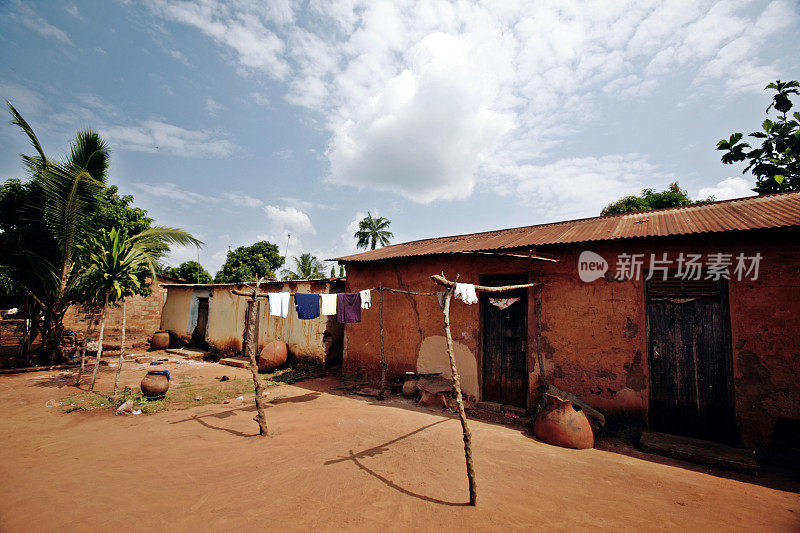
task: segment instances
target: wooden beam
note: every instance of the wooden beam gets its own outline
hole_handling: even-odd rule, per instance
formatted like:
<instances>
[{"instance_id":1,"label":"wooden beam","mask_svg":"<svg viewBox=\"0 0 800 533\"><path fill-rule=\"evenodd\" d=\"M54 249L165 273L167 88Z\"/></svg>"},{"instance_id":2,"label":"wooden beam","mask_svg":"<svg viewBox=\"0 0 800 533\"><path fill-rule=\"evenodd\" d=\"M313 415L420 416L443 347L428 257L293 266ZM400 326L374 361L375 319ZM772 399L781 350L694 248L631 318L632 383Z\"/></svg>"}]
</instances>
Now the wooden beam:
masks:
<instances>
[{"instance_id":1,"label":"wooden beam","mask_svg":"<svg viewBox=\"0 0 800 533\"><path fill-rule=\"evenodd\" d=\"M541 281L540 282L533 283L514 285L510 285L495 287L476 285L474 287L476 292L493 293L500 293L525 289L542 285ZM435 283L447 288L454 288L456 284L455 282L447 280L443 275L432 275L431 278Z\"/></svg>"}]
</instances>

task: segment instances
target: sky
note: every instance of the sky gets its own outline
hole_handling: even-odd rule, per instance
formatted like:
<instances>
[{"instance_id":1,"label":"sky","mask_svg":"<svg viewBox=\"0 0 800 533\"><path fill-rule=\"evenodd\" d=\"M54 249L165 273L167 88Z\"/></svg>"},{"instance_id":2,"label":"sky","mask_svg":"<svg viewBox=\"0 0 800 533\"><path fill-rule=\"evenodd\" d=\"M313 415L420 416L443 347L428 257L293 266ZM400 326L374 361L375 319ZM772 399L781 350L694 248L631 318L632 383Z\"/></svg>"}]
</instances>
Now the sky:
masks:
<instances>
[{"instance_id":1,"label":"sky","mask_svg":"<svg viewBox=\"0 0 800 533\"><path fill-rule=\"evenodd\" d=\"M752 195L753 179L739 166L723 166L715 143L737 131L748 133L759 128L771 99L763 86L776 79L800 79L800 6L792 0L754 1L511 1L254 0L39 2L0 0L0 98L10 101L34 127L49 157L63 155L78 128L94 128L113 148L108 182L135 198L134 205L146 209L156 224L184 228L205 242L203 249L175 248L165 262L172 265L196 258L214 275L230 249L267 239L291 257L307 251L322 259L354 253L357 222L368 213L389 218L396 242L596 216L606 204L647 187L662 189L675 179L695 198L725 199ZM0 125L0 179L26 177L18 154L32 152L23 134L5 120Z\"/></svg>"}]
</instances>

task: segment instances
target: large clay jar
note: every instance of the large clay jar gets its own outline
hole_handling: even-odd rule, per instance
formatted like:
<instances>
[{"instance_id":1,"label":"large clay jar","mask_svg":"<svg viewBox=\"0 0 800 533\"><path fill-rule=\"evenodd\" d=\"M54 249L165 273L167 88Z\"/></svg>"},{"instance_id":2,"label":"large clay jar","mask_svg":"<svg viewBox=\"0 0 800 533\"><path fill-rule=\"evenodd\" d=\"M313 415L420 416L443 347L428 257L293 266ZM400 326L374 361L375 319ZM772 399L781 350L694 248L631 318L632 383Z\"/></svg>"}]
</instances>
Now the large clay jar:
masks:
<instances>
[{"instance_id":1,"label":"large clay jar","mask_svg":"<svg viewBox=\"0 0 800 533\"><path fill-rule=\"evenodd\" d=\"M153 335L151 340L150 347L151 350L162 350L168 348L170 341L170 337L168 331L156 331Z\"/></svg>"},{"instance_id":2,"label":"large clay jar","mask_svg":"<svg viewBox=\"0 0 800 533\"><path fill-rule=\"evenodd\" d=\"M169 376L167 372L168 371L158 370L148 372L141 382L140 387L143 394L149 399L159 399L164 398L169 387Z\"/></svg>"},{"instance_id":3,"label":"large clay jar","mask_svg":"<svg viewBox=\"0 0 800 533\"><path fill-rule=\"evenodd\" d=\"M570 448L581 449L593 448L594 438L591 426L585 414L581 411L576 411L569 400L565 400L546 393L547 403L536 419L534 426L534 433L537 438L549 444Z\"/></svg>"},{"instance_id":4,"label":"large clay jar","mask_svg":"<svg viewBox=\"0 0 800 533\"><path fill-rule=\"evenodd\" d=\"M274 370L285 363L287 359L288 349L285 342L281 340L274 340L266 345L262 350L257 359L259 371L265 372L269 372Z\"/></svg>"}]
</instances>

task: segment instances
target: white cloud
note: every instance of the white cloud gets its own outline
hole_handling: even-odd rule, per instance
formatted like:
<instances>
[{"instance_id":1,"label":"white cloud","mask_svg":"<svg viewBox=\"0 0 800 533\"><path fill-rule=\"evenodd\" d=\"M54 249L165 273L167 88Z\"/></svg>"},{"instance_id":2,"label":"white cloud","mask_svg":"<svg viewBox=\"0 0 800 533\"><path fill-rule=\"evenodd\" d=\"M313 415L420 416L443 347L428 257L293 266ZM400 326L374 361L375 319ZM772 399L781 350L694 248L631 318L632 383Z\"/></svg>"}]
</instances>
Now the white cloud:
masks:
<instances>
[{"instance_id":1,"label":"white cloud","mask_svg":"<svg viewBox=\"0 0 800 533\"><path fill-rule=\"evenodd\" d=\"M186 66L191 66L191 65L187 57L181 52L177 50L170 50L169 52L171 57L172 57L178 61Z\"/></svg>"},{"instance_id":2,"label":"white cloud","mask_svg":"<svg viewBox=\"0 0 800 533\"><path fill-rule=\"evenodd\" d=\"M39 15L31 8L18 0L13 0L11 4L15 10L7 14L14 19L31 30L46 38L62 44L69 45L73 44L68 34L64 31L52 25Z\"/></svg>"},{"instance_id":3,"label":"white cloud","mask_svg":"<svg viewBox=\"0 0 800 533\"><path fill-rule=\"evenodd\" d=\"M314 234L315 230L308 215L299 209L292 207L281 208L271 205L265 205L264 209L275 230L287 230L295 234Z\"/></svg>"},{"instance_id":4,"label":"white cloud","mask_svg":"<svg viewBox=\"0 0 800 533\"><path fill-rule=\"evenodd\" d=\"M244 193L233 191L235 192L228 192L223 195L223 197L232 203L236 205L255 208L263 206L265 204L260 200Z\"/></svg>"},{"instance_id":5,"label":"white cloud","mask_svg":"<svg viewBox=\"0 0 800 533\"><path fill-rule=\"evenodd\" d=\"M13 84L0 84L0 99L9 101L24 117L27 112L39 112L43 107L44 103L38 94L22 86Z\"/></svg>"},{"instance_id":6,"label":"white cloud","mask_svg":"<svg viewBox=\"0 0 800 533\"><path fill-rule=\"evenodd\" d=\"M209 97L206 101L206 109L211 115L215 115L219 111L225 109L225 107L219 104L213 99Z\"/></svg>"},{"instance_id":7,"label":"white cloud","mask_svg":"<svg viewBox=\"0 0 800 533\"><path fill-rule=\"evenodd\" d=\"M167 0L151 0L147 2L153 11L166 18L195 27L219 43L235 51L239 62L243 67L262 71L277 79L283 79L288 73L289 67L282 55L284 51L284 42L265 26L263 19L291 20L291 7L287 13L286 2L281 2L277 9L262 8L255 2L243 2L229 3L213 0L207 0L201 3L195 3Z\"/></svg>"},{"instance_id":8,"label":"white cloud","mask_svg":"<svg viewBox=\"0 0 800 533\"><path fill-rule=\"evenodd\" d=\"M218 138L211 132L203 130L189 130L153 119L142 121L137 125L129 126L114 126L103 128L102 133L111 143L114 148L152 153L164 153L183 157L198 158L224 157L233 154L236 150L236 146L226 139Z\"/></svg>"},{"instance_id":9,"label":"white cloud","mask_svg":"<svg viewBox=\"0 0 800 533\"><path fill-rule=\"evenodd\" d=\"M158 184L133 183L132 186L142 191L146 194L154 198L172 200L185 203L212 202L216 200L207 196L183 189L174 183L170 182L166 182Z\"/></svg>"},{"instance_id":10,"label":"white cloud","mask_svg":"<svg viewBox=\"0 0 800 533\"><path fill-rule=\"evenodd\" d=\"M609 202L630 194L637 194L642 187L668 182L668 176L662 173L641 154L632 153L598 157L569 158L542 165L527 165L514 168L514 173L507 172L507 178L488 183L498 194L510 196L535 206L541 213L569 218L596 216Z\"/></svg>"},{"instance_id":11,"label":"white cloud","mask_svg":"<svg viewBox=\"0 0 800 533\"><path fill-rule=\"evenodd\" d=\"M63 6L63 9L72 16L80 20L84 20L84 19L80 14L78 8L73 4L67 4Z\"/></svg>"},{"instance_id":12,"label":"white cloud","mask_svg":"<svg viewBox=\"0 0 800 533\"><path fill-rule=\"evenodd\" d=\"M314 2L311 7L321 18L337 25L342 31L315 32L302 28L285 37L295 70L290 80L289 101L324 113L331 136L326 154L330 163L329 183L393 192L419 202L467 197L481 180L526 174L583 123L598 119L596 101L601 94L622 101L649 96L678 72L696 76L694 90L715 90L706 83L723 84L729 94L756 89L774 67L759 60L757 51L766 45L765 36L776 34L797 18L788 3L778 0L761 9L746 2L604 2L467 4L408 0L404 2Z\"/></svg>"},{"instance_id":13,"label":"white cloud","mask_svg":"<svg viewBox=\"0 0 800 533\"><path fill-rule=\"evenodd\" d=\"M781 73L764 50L798 20L796 7L788 0L774 0L766 4L750 0L654 0L546 2L477 2L414 0L311 0L306 6L241 0L231 3L209 0L194 4L172 0L148 0L152 10L164 18L195 27L234 54L240 73L249 76L259 70L288 84L287 101L319 113L330 135L326 153L330 167L328 183L395 193L418 202L466 198L487 179L525 183L548 192L548 184L531 185L544 170L559 165L553 150L577 131L602 118L600 101L611 99L621 103L650 96L668 84L684 83L691 91L721 93L725 96L763 89L764 81ZM266 106L266 94L251 93L253 102ZM588 161L580 151L570 161ZM622 185L626 180L608 178L609 182Z\"/></svg>"},{"instance_id":14,"label":"white cloud","mask_svg":"<svg viewBox=\"0 0 800 533\"><path fill-rule=\"evenodd\" d=\"M250 95L251 100L255 103L262 106L267 107L270 105L269 95L265 93L253 92Z\"/></svg>"},{"instance_id":15,"label":"white cloud","mask_svg":"<svg viewBox=\"0 0 800 533\"><path fill-rule=\"evenodd\" d=\"M756 194L753 190L754 182L740 177L729 177L710 187L706 187L700 188L696 198L699 199L704 199L710 196L714 196L716 200L724 200L752 196Z\"/></svg>"}]
</instances>

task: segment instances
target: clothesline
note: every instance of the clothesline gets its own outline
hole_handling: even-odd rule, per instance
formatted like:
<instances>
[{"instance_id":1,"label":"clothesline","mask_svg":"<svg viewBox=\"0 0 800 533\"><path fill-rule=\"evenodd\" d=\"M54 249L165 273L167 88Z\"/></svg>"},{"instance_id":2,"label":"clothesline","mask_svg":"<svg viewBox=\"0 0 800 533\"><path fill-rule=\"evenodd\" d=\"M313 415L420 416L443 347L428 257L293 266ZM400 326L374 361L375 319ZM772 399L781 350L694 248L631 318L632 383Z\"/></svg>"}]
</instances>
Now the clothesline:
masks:
<instances>
[{"instance_id":1,"label":"clothesline","mask_svg":"<svg viewBox=\"0 0 800 533\"><path fill-rule=\"evenodd\" d=\"M437 293L419 292L409 291L398 289L389 288L380 286L378 286L369 290L386 291L397 293L414 295L427 296L437 296Z\"/></svg>"}]
</instances>

